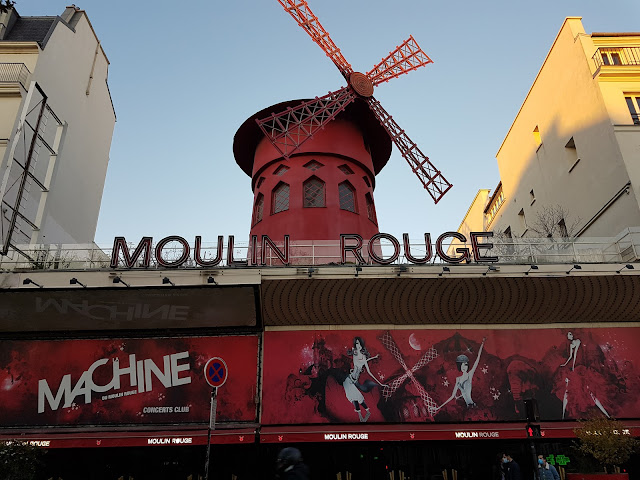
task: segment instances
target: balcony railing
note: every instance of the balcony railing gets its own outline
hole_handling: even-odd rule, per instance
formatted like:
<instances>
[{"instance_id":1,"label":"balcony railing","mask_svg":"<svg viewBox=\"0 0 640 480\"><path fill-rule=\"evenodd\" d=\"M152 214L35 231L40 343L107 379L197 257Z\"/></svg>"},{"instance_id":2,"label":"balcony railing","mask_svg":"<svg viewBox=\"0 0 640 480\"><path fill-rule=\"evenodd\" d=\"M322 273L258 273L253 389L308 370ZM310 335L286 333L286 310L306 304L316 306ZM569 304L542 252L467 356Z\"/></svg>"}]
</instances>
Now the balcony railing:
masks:
<instances>
[{"instance_id":1,"label":"balcony railing","mask_svg":"<svg viewBox=\"0 0 640 480\"><path fill-rule=\"evenodd\" d=\"M30 74L31 73L24 63L0 63L0 83L20 83L26 91L28 87L27 85Z\"/></svg>"},{"instance_id":2,"label":"balcony railing","mask_svg":"<svg viewBox=\"0 0 640 480\"><path fill-rule=\"evenodd\" d=\"M629 229L629 232L614 238L582 238L574 239L564 238L556 239L542 238L491 238L494 248L481 252L485 256L498 256L500 264L524 265L533 263L538 264L610 263L633 262L640 260L640 229ZM62 245L44 245L18 246L19 251L10 251L7 256L0 256L0 271L51 270L110 270L112 246L101 247L94 244ZM339 242L329 241L302 242L291 241L290 258L291 265L304 266L339 264L341 255ZM221 262L216 266L237 268L243 264L251 268L253 255L249 244L236 242L233 249L234 265L227 265L228 252L226 244L221 253ZM168 262L175 261L183 255L183 247L172 243L163 250L163 259ZM217 244L202 244L201 257L205 262L217 257ZM394 246L387 241L374 246L378 256L389 258L394 254ZM420 258L426 256L426 247L423 243L410 245L412 257ZM283 265L270 249L266 254L266 265L275 267ZM139 264L133 267L143 269L164 269L153 257L148 267ZM183 269L200 268L191 257L179 267ZM409 263L403 251L393 264L400 265ZM367 264L375 264L368 257L366 241L362 253ZM446 264L439 256L431 257L430 264ZM454 247L466 247L471 251L472 245L456 243ZM350 253L347 258L347 263L354 263L355 259ZM447 251L451 242L444 242L442 250ZM135 251L136 245L131 242L129 252ZM435 254L435 245L431 245L431 251ZM257 260L261 257L258 245ZM120 268L125 267L121 261ZM279 248L284 247L276 242Z\"/></svg>"},{"instance_id":3,"label":"balcony railing","mask_svg":"<svg viewBox=\"0 0 640 480\"><path fill-rule=\"evenodd\" d=\"M597 69L603 66L640 66L640 47L602 47L597 49L596 53L593 56L593 60Z\"/></svg>"}]
</instances>

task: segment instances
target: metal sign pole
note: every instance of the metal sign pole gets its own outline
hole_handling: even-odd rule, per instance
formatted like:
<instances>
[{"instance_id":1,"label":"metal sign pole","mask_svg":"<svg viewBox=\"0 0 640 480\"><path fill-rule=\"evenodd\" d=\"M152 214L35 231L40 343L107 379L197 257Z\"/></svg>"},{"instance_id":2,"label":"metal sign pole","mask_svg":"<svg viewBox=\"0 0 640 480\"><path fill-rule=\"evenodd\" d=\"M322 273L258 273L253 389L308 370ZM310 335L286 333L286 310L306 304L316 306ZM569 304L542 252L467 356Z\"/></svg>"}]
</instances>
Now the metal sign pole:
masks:
<instances>
[{"instance_id":1,"label":"metal sign pole","mask_svg":"<svg viewBox=\"0 0 640 480\"><path fill-rule=\"evenodd\" d=\"M205 465L205 473L204 480L209 480L209 466L210 460L211 440L211 436L212 430L215 430L215 425L217 405L217 393L218 387L214 387L211 393L210 416L208 429L207 446Z\"/></svg>"}]
</instances>

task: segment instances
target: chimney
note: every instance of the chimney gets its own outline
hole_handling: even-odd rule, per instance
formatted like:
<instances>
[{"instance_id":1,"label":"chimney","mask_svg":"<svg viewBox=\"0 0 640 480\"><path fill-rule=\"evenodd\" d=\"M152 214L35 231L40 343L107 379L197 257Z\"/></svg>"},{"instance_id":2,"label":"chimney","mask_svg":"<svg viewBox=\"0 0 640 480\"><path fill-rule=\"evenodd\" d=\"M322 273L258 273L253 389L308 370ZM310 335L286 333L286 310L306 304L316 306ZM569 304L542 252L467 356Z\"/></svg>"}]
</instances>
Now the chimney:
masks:
<instances>
[{"instance_id":1,"label":"chimney","mask_svg":"<svg viewBox=\"0 0 640 480\"><path fill-rule=\"evenodd\" d=\"M64 11L60 16L67 24L71 24L71 20L76 12L80 11L80 8L75 6L75 4L70 5L72 6L67 6Z\"/></svg>"},{"instance_id":2,"label":"chimney","mask_svg":"<svg viewBox=\"0 0 640 480\"><path fill-rule=\"evenodd\" d=\"M5 39L19 17L17 10L13 7L10 7L7 12L0 13L0 41Z\"/></svg>"}]
</instances>

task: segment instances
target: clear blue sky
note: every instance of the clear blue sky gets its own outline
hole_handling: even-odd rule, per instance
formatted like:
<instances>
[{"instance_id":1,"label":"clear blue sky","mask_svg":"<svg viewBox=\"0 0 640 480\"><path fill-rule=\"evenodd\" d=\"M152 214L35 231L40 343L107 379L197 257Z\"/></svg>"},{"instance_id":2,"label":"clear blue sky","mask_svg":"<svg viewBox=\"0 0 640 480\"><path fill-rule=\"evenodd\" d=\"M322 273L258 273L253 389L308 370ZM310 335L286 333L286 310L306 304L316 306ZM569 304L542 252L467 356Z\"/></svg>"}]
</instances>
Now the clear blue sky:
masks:
<instances>
[{"instance_id":1,"label":"clear blue sky","mask_svg":"<svg viewBox=\"0 0 640 480\"><path fill-rule=\"evenodd\" d=\"M79 0L78 6L86 11L110 61L109 82L117 117L96 240L109 246L117 234L136 242L145 234L157 239L173 234L215 242L217 235L234 234L239 241L248 239L253 198L249 178L237 167L232 152L233 135L245 119L260 109L284 100L319 96L345 85L339 71L275 0L262 0L166 2ZM378 177L375 194L380 230L400 237L405 231L418 241L424 232L439 233L456 229L479 188L495 188L499 178L495 155L566 16L582 16L586 31L640 31L640 2L633 0L454 1L310 0L310 6L355 70L365 72L411 34L435 63L377 87L375 96L455 187L436 206L395 148L388 164ZM17 0L20 15L59 15L66 5L52 0Z\"/></svg>"}]
</instances>

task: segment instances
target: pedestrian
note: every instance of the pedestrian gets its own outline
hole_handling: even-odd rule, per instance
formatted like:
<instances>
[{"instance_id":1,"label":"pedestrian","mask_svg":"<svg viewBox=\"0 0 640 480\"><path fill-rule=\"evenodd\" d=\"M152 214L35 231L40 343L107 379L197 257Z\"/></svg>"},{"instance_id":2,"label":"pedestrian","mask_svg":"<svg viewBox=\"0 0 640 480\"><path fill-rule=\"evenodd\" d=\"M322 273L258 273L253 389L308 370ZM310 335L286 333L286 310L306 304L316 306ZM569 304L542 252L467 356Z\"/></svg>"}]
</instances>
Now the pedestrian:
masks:
<instances>
[{"instance_id":1,"label":"pedestrian","mask_svg":"<svg viewBox=\"0 0 640 480\"><path fill-rule=\"evenodd\" d=\"M278 479L283 480L309 480L309 472L308 467L304 464L301 452L296 448L290 447L286 447L279 452L276 462L276 474Z\"/></svg>"},{"instance_id":2,"label":"pedestrian","mask_svg":"<svg viewBox=\"0 0 640 480\"><path fill-rule=\"evenodd\" d=\"M548 463L546 459L542 455L538 455L538 476L539 480L560 480L560 477L556 468L552 465Z\"/></svg>"},{"instance_id":3,"label":"pedestrian","mask_svg":"<svg viewBox=\"0 0 640 480\"><path fill-rule=\"evenodd\" d=\"M502 453L497 454L496 460L492 467L492 480L505 480L505 475L506 467L504 461L505 455Z\"/></svg>"},{"instance_id":4,"label":"pedestrian","mask_svg":"<svg viewBox=\"0 0 640 480\"><path fill-rule=\"evenodd\" d=\"M506 469L505 480L522 480L521 473L519 465L508 452L505 455L504 462Z\"/></svg>"}]
</instances>

